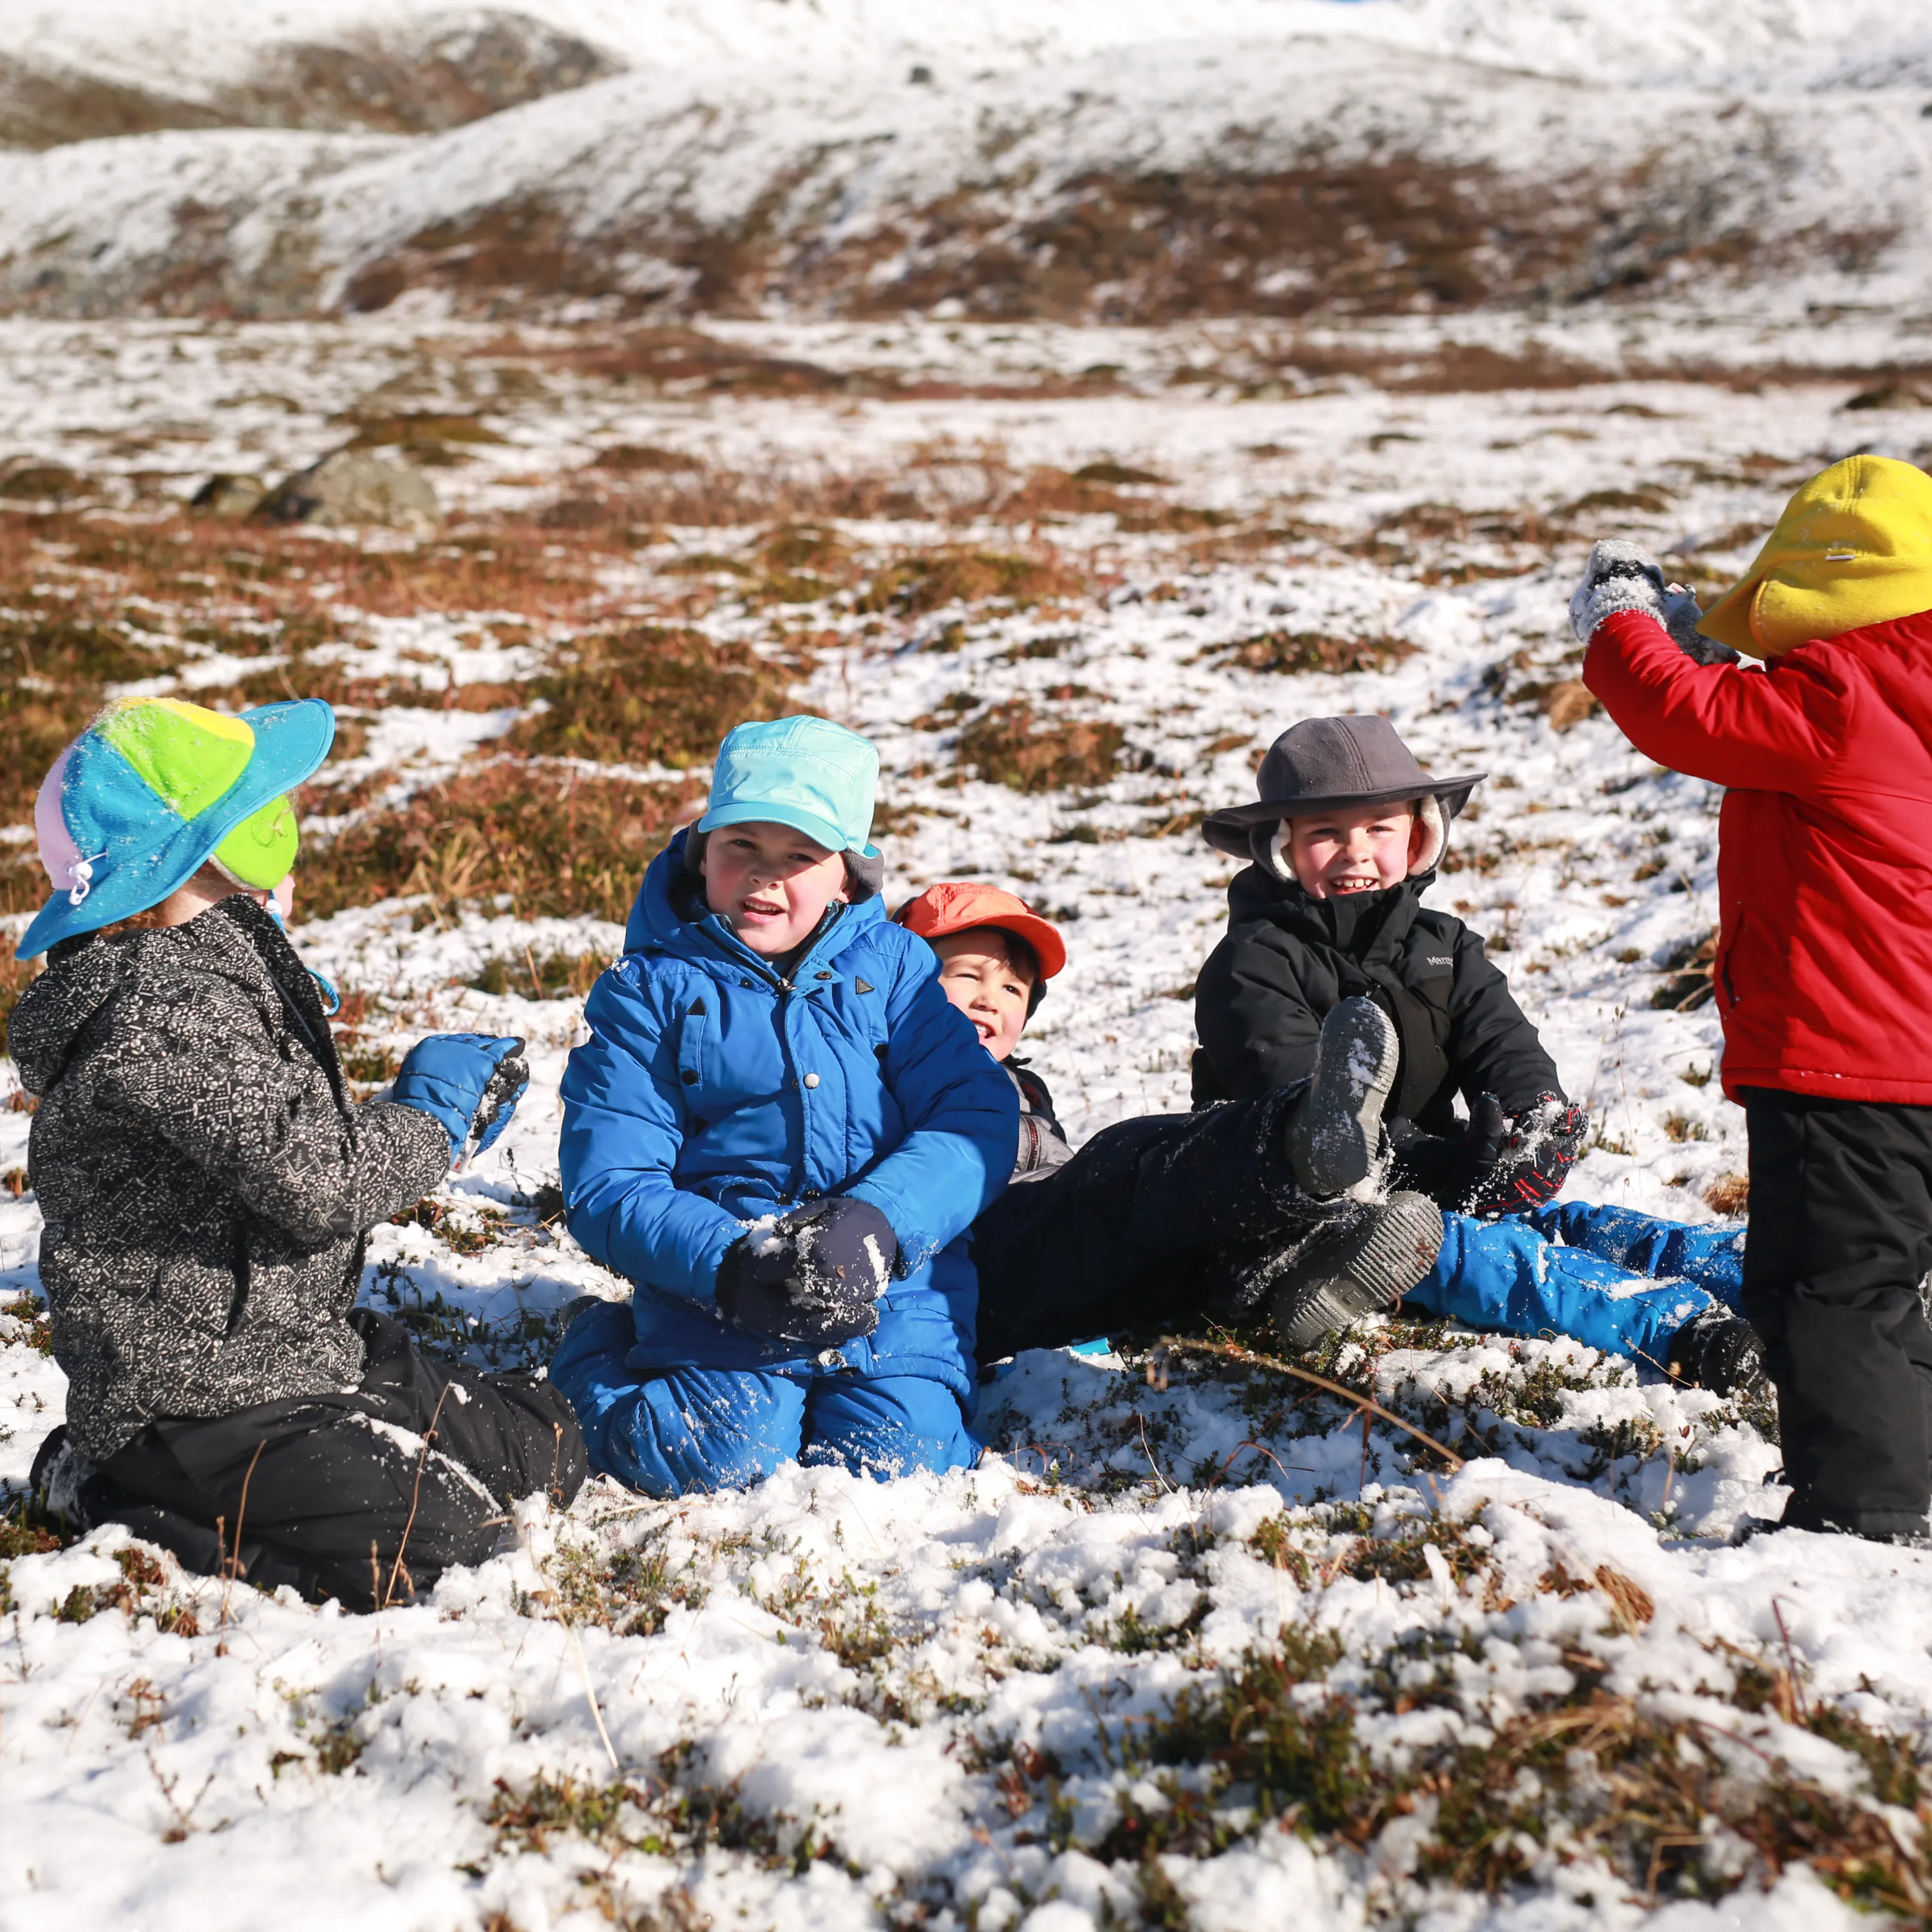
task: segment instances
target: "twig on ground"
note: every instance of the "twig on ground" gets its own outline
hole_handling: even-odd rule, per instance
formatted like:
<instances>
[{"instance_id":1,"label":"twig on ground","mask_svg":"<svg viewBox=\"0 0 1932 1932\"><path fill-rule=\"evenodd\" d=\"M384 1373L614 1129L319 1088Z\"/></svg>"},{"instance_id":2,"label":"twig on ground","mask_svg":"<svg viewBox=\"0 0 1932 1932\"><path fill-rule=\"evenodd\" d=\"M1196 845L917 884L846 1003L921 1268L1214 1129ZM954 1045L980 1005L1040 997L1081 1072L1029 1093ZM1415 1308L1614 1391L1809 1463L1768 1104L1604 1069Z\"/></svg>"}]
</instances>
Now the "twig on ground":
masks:
<instances>
[{"instance_id":1,"label":"twig on ground","mask_svg":"<svg viewBox=\"0 0 1932 1932\"><path fill-rule=\"evenodd\" d=\"M1164 1490L1172 1492L1174 1486L1160 1469L1148 1440L1144 1416L1136 1410L1135 1413L1144 1453L1156 1479Z\"/></svg>"},{"instance_id":2,"label":"twig on ground","mask_svg":"<svg viewBox=\"0 0 1932 1932\"><path fill-rule=\"evenodd\" d=\"M1790 1701L1796 1718L1802 1723L1807 1714L1794 1648L1783 1616L1778 1598L1774 1594L1771 1599L1771 1607L1786 1657Z\"/></svg>"},{"instance_id":3,"label":"twig on ground","mask_svg":"<svg viewBox=\"0 0 1932 1932\"><path fill-rule=\"evenodd\" d=\"M1156 1345L1156 1354L1197 1352L1210 1354L1294 1376L1358 1406L1364 1412L1365 1438L1370 1413L1408 1433L1442 1456L1457 1472L1464 1466L1464 1460L1422 1430L1384 1407L1372 1398L1300 1366L1242 1347L1238 1344L1165 1336Z\"/></svg>"},{"instance_id":4,"label":"twig on ground","mask_svg":"<svg viewBox=\"0 0 1932 1932\"><path fill-rule=\"evenodd\" d=\"M411 1504L388 1582L377 1605L378 1609L387 1608L398 1578L403 1572L404 1558L419 1503L421 1484L427 1459L436 1438L441 1409L454 1383L453 1379L445 1383L433 1413L428 1430L425 1432L414 1478Z\"/></svg>"},{"instance_id":5,"label":"twig on ground","mask_svg":"<svg viewBox=\"0 0 1932 1932\"><path fill-rule=\"evenodd\" d=\"M266 1443L258 1442L252 1455L242 1486L236 1515L235 1534L230 1552L224 1552L221 1561L223 1589L218 1628L224 1629L229 1618L230 1593L232 1583L241 1572L242 1534L250 1484Z\"/></svg>"}]
</instances>

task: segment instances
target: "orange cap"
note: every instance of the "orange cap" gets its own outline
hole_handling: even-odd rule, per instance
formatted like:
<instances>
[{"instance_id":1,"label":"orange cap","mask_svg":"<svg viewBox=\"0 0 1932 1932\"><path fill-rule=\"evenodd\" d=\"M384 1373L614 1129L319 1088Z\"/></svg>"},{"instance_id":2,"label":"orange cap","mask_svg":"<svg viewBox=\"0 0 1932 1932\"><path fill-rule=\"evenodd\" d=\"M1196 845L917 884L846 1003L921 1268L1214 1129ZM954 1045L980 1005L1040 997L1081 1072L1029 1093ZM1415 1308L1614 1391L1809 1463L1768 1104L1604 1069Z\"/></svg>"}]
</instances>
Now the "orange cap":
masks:
<instances>
[{"instance_id":1,"label":"orange cap","mask_svg":"<svg viewBox=\"0 0 1932 1932\"><path fill-rule=\"evenodd\" d=\"M1052 979L1064 968L1066 958L1065 944L1058 929L1013 894L973 880L934 884L898 909L896 922L929 940L979 927L993 927L1022 938L1037 956L1042 979Z\"/></svg>"}]
</instances>

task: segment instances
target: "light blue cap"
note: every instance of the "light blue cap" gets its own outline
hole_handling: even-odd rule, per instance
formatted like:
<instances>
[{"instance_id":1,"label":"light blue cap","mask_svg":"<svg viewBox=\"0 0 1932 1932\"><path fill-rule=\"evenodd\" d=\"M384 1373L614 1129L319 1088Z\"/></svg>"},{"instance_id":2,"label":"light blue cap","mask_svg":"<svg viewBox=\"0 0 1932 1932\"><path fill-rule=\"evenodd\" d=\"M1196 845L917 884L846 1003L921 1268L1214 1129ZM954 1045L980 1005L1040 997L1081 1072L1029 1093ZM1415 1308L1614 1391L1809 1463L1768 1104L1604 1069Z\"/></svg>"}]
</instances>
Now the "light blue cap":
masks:
<instances>
[{"instance_id":1,"label":"light blue cap","mask_svg":"<svg viewBox=\"0 0 1932 1932\"><path fill-rule=\"evenodd\" d=\"M772 822L789 825L830 852L851 851L870 858L879 856L869 841L879 762L878 752L867 739L828 719L796 716L775 721L747 722L734 728L724 740L716 761L707 808L694 829L700 832L748 822Z\"/></svg>"}]
</instances>

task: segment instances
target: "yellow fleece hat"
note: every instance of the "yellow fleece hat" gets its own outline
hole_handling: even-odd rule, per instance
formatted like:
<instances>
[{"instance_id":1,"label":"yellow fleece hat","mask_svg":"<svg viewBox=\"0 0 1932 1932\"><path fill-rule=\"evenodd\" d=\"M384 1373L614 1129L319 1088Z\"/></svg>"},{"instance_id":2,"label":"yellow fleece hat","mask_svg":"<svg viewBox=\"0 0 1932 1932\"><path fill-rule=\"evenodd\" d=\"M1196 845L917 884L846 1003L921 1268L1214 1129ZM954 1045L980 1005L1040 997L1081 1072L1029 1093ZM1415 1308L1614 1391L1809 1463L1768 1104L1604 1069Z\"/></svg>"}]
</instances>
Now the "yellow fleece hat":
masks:
<instances>
[{"instance_id":1,"label":"yellow fleece hat","mask_svg":"<svg viewBox=\"0 0 1932 1932\"><path fill-rule=\"evenodd\" d=\"M1745 575L1705 614L1698 627L1704 634L1755 658L1778 656L1804 644L1932 609L1932 476L1904 461L1862 454L1836 463L1798 488Z\"/></svg>"}]
</instances>

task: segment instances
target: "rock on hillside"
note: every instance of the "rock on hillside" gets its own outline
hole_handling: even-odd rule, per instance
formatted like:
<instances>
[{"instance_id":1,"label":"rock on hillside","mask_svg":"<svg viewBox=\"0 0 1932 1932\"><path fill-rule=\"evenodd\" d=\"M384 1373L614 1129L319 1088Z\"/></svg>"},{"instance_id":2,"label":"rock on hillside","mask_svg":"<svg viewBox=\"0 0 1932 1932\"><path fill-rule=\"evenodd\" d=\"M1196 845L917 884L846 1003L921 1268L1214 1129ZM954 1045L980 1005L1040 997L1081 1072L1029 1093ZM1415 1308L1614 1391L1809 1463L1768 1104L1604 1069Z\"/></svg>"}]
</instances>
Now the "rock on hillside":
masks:
<instances>
[{"instance_id":1,"label":"rock on hillside","mask_svg":"<svg viewBox=\"0 0 1932 1932\"><path fill-rule=\"evenodd\" d=\"M482 10L435 16L391 31L352 25L343 32L319 30L228 50L228 60L182 72L178 50L206 44L193 25L166 43L111 49L97 39L63 46L62 36L0 34L0 146L39 150L72 142L175 129L250 126L416 134L446 129L617 71L621 62L596 46L523 14Z\"/></svg>"}]
</instances>

